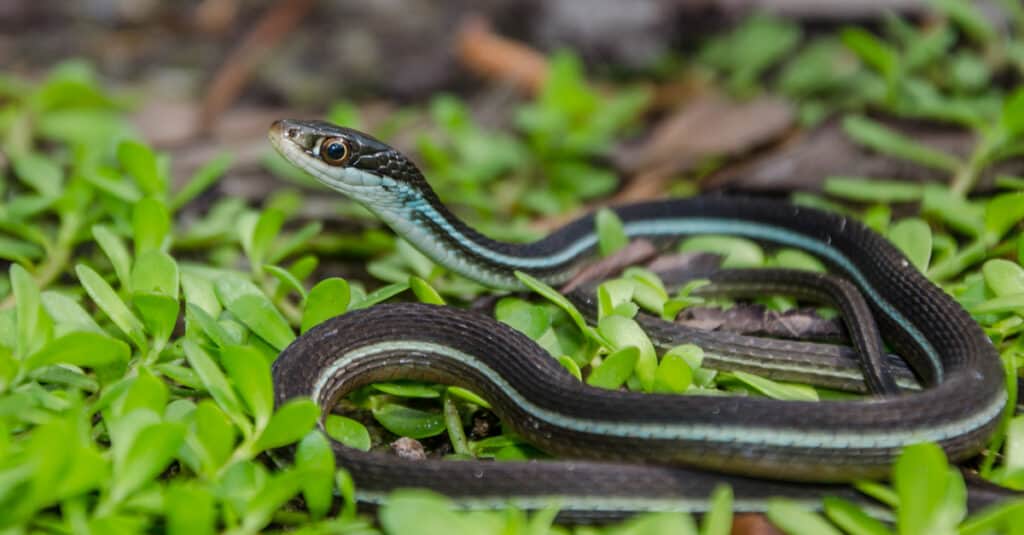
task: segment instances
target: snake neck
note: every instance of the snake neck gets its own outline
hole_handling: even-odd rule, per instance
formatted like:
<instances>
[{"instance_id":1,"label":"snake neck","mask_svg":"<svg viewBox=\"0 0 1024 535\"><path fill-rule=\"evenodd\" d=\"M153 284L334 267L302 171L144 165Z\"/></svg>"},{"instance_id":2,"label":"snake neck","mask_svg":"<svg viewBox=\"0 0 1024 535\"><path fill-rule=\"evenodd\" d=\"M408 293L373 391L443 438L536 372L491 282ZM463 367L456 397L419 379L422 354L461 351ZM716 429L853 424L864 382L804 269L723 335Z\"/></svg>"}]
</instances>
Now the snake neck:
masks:
<instances>
[{"instance_id":1,"label":"snake neck","mask_svg":"<svg viewBox=\"0 0 1024 535\"><path fill-rule=\"evenodd\" d=\"M562 258L553 258L551 254L563 247L563 239L553 235L535 242L522 244L498 241L481 234L445 207L435 192L422 180L415 186L399 183L395 185L400 202L395 204L368 203L364 204L400 236L433 261L468 278L492 288L510 290L526 289L515 275L515 271L522 271L548 283L556 285L562 283L574 274L576 265L582 261L590 247L585 247L581 252ZM575 239L587 241L588 237L577 235Z\"/></svg>"}]
</instances>

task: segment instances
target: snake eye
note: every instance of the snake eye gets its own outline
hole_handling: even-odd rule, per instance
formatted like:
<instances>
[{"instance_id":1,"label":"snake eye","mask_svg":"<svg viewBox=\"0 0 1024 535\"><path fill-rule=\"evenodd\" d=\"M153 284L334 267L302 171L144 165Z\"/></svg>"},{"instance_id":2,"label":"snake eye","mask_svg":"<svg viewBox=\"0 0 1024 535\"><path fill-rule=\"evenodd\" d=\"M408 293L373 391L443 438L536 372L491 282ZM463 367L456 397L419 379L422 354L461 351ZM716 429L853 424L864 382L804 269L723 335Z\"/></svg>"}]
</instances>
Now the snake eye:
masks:
<instances>
[{"instance_id":1,"label":"snake eye","mask_svg":"<svg viewBox=\"0 0 1024 535\"><path fill-rule=\"evenodd\" d=\"M330 165L337 166L343 165L348 159L350 154L349 148L347 142L340 138L334 137L325 139L321 144L320 151L320 155L324 162Z\"/></svg>"}]
</instances>

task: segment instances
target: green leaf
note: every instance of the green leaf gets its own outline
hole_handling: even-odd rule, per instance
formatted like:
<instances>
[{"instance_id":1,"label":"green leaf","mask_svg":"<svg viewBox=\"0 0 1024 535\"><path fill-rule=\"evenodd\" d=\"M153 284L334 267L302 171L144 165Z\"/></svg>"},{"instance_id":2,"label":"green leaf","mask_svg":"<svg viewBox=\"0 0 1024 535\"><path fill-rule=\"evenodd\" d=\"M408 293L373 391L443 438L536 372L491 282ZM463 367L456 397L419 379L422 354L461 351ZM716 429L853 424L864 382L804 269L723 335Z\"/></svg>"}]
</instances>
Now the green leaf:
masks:
<instances>
[{"instance_id":1,"label":"green leaf","mask_svg":"<svg viewBox=\"0 0 1024 535\"><path fill-rule=\"evenodd\" d=\"M92 227L93 237L100 246L110 261L119 280L123 288L131 290L131 256L121 239L104 225L96 225Z\"/></svg>"},{"instance_id":2,"label":"green leaf","mask_svg":"<svg viewBox=\"0 0 1024 535\"><path fill-rule=\"evenodd\" d=\"M110 492L111 500L117 503L146 484L150 482L169 465L184 439L184 427L178 423L156 423L139 430L121 463L115 461L113 485Z\"/></svg>"},{"instance_id":3,"label":"green leaf","mask_svg":"<svg viewBox=\"0 0 1024 535\"><path fill-rule=\"evenodd\" d=\"M201 308L192 304L188 304L186 308L188 321L197 323L204 334L219 347L222 348L232 344L242 342L241 337L235 338L223 326L210 316Z\"/></svg>"},{"instance_id":4,"label":"green leaf","mask_svg":"<svg viewBox=\"0 0 1024 535\"><path fill-rule=\"evenodd\" d=\"M1024 294L1010 294L989 299L973 305L969 306L968 309L973 315L988 314L992 314L1015 313L1019 315L1024 315Z\"/></svg>"},{"instance_id":5,"label":"green leaf","mask_svg":"<svg viewBox=\"0 0 1024 535\"><path fill-rule=\"evenodd\" d=\"M980 513L973 515L959 527L959 535L985 535L995 533L1004 533L1019 535L1019 526L1024 525L1024 501L1018 500L1010 500L986 509Z\"/></svg>"},{"instance_id":6,"label":"green leaf","mask_svg":"<svg viewBox=\"0 0 1024 535\"><path fill-rule=\"evenodd\" d=\"M970 2L965 2L958 0L930 0L935 7L944 13L960 27L975 42L984 44L991 43L997 39L997 33L984 14L980 11Z\"/></svg>"},{"instance_id":7,"label":"green leaf","mask_svg":"<svg viewBox=\"0 0 1024 535\"><path fill-rule=\"evenodd\" d=\"M1003 468L1009 472L1017 470L1024 469L1024 416L1015 416L1011 420L1007 428L1006 436L1005 457Z\"/></svg>"},{"instance_id":8,"label":"green leaf","mask_svg":"<svg viewBox=\"0 0 1024 535\"><path fill-rule=\"evenodd\" d=\"M686 391L693 382L693 373L685 359L677 354L668 353L662 357L655 374L655 378L653 392L664 393L682 393Z\"/></svg>"},{"instance_id":9,"label":"green leaf","mask_svg":"<svg viewBox=\"0 0 1024 535\"><path fill-rule=\"evenodd\" d=\"M279 209L267 209L260 213L254 221L250 216L239 221L239 234L246 254L254 266L262 266L268 254L271 245L278 234L284 222L284 214Z\"/></svg>"},{"instance_id":10,"label":"green leaf","mask_svg":"<svg viewBox=\"0 0 1024 535\"><path fill-rule=\"evenodd\" d=\"M673 347L664 356L677 356L683 359L692 371L697 372L703 363L704 355L703 349L693 344L684 344Z\"/></svg>"},{"instance_id":11,"label":"green leaf","mask_svg":"<svg viewBox=\"0 0 1024 535\"><path fill-rule=\"evenodd\" d=\"M372 410L373 414L376 420L389 431L396 435L419 439L435 436L444 432L446 428L443 414L415 409L392 403L384 403L379 407Z\"/></svg>"},{"instance_id":12,"label":"green leaf","mask_svg":"<svg viewBox=\"0 0 1024 535\"><path fill-rule=\"evenodd\" d=\"M652 272L643 268L637 267L631 267L626 269L623 275L628 279L634 282L633 300L638 303L645 309L653 313L661 315L664 310L665 303L668 301L669 297L660 278Z\"/></svg>"},{"instance_id":13,"label":"green leaf","mask_svg":"<svg viewBox=\"0 0 1024 535\"><path fill-rule=\"evenodd\" d=\"M25 453L20 459L24 464L24 469L20 470L14 465L5 466L6 470L0 472L0 499L8 503L21 501L22 505L20 515L17 507L5 507L4 515L5 525L21 516L30 517L32 511L28 508L36 509L52 503L52 490L67 474L65 473L71 463L73 453L65 438L74 431L69 421L62 419L54 419L35 428L28 436L25 442Z\"/></svg>"},{"instance_id":14,"label":"green leaf","mask_svg":"<svg viewBox=\"0 0 1024 535\"><path fill-rule=\"evenodd\" d=\"M154 249L164 249L169 242L171 226L170 216L165 205L153 197L145 197L135 204L133 212L133 229L135 244L135 252L137 256L144 252Z\"/></svg>"},{"instance_id":15,"label":"green leaf","mask_svg":"<svg viewBox=\"0 0 1024 535\"><path fill-rule=\"evenodd\" d=\"M230 153L221 153L204 164L197 170L193 174L185 186L174 195L169 207L173 211L179 209L211 186L230 168L233 158Z\"/></svg>"},{"instance_id":16,"label":"green leaf","mask_svg":"<svg viewBox=\"0 0 1024 535\"><path fill-rule=\"evenodd\" d=\"M1024 269L1018 263L1003 259L993 259L986 262L982 267L982 272L985 282L988 287L996 296L1001 297L1016 294L1024 294Z\"/></svg>"},{"instance_id":17,"label":"green leaf","mask_svg":"<svg viewBox=\"0 0 1024 535\"><path fill-rule=\"evenodd\" d=\"M9 270L15 303L15 312L17 331L16 354L22 358L27 357L45 342L45 335L43 331L43 323L46 319L41 308L39 291L34 280L24 268L16 264L12 264Z\"/></svg>"},{"instance_id":18,"label":"green leaf","mask_svg":"<svg viewBox=\"0 0 1024 535\"><path fill-rule=\"evenodd\" d=\"M46 291L41 294L42 306L55 323L55 335L59 336L77 331L86 331L101 334L106 334L87 312L73 299L55 291Z\"/></svg>"},{"instance_id":19,"label":"green leaf","mask_svg":"<svg viewBox=\"0 0 1024 535\"><path fill-rule=\"evenodd\" d=\"M329 278L321 281L312 288L306 297L301 324L301 332L304 333L314 326L332 317L342 314L347 310L350 299L350 288L348 282L341 278Z\"/></svg>"},{"instance_id":20,"label":"green leaf","mask_svg":"<svg viewBox=\"0 0 1024 535\"><path fill-rule=\"evenodd\" d=\"M213 400L205 399L198 403L194 412L194 418L186 438L187 442L200 458L205 473L211 475L216 474L229 459L235 446L236 432L228 417Z\"/></svg>"},{"instance_id":21,"label":"green leaf","mask_svg":"<svg viewBox=\"0 0 1024 535\"><path fill-rule=\"evenodd\" d=\"M606 257L625 247L628 243L628 238L625 232L622 222L619 218L616 213L606 208L602 208L596 213L595 218L599 249L602 256Z\"/></svg>"},{"instance_id":22,"label":"green leaf","mask_svg":"<svg viewBox=\"0 0 1024 535\"><path fill-rule=\"evenodd\" d=\"M25 360L24 366L27 371L45 366L56 364L68 364L83 367L93 368L116 363L127 363L131 353L128 345L121 341L101 333L83 331L70 333L55 339Z\"/></svg>"},{"instance_id":23,"label":"green leaf","mask_svg":"<svg viewBox=\"0 0 1024 535\"><path fill-rule=\"evenodd\" d=\"M777 252L771 260L770 265L782 268L818 272L823 273L828 271L819 259L803 251L795 249L785 248Z\"/></svg>"},{"instance_id":24,"label":"green leaf","mask_svg":"<svg viewBox=\"0 0 1024 535\"><path fill-rule=\"evenodd\" d=\"M76 272L83 287L97 305L112 320L115 325L139 347L145 347L144 329L141 322L131 312L110 286L92 269L84 265L77 265Z\"/></svg>"},{"instance_id":25,"label":"green leaf","mask_svg":"<svg viewBox=\"0 0 1024 535\"><path fill-rule=\"evenodd\" d=\"M70 497L84 494L102 486L109 479L109 462L94 446L81 444L73 448L71 464L55 486L50 491L54 499L62 500Z\"/></svg>"},{"instance_id":26,"label":"green leaf","mask_svg":"<svg viewBox=\"0 0 1024 535\"><path fill-rule=\"evenodd\" d=\"M332 449L323 434L315 430L307 434L298 445L295 455L295 466L301 471L307 474L302 484L302 492L307 508L314 519L322 518L328 513L333 501L333 493L335 461Z\"/></svg>"},{"instance_id":27,"label":"green leaf","mask_svg":"<svg viewBox=\"0 0 1024 535\"><path fill-rule=\"evenodd\" d=\"M401 397L416 398L435 399L440 397L440 393L435 385L410 381L394 381L392 382L379 382L372 385L374 389L378 390L385 393Z\"/></svg>"},{"instance_id":28,"label":"green leaf","mask_svg":"<svg viewBox=\"0 0 1024 535\"><path fill-rule=\"evenodd\" d=\"M81 174L82 178L94 186L98 190L106 193L123 202L131 204L137 203L142 197L142 193L138 189L132 182L125 181L118 172L108 167L101 166L91 169L87 169Z\"/></svg>"},{"instance_id":29,"label":"green leaf","mask_svg":"<svg viewBox=\"0 0 1024 535\"><path fill-rule=\"evenodd\" d=\"M1005 101L1000 118L1000 125L1011 137L1019 137L1024 131L1024 90L1018 88Z\"/></svg>"},{"instance_id":30,"label":"green leaf","mask_svg":"<svg viewBox=\"0 0 1024 535\"><path fill-rule=\"evenodd\" d=\"M52 160L43 155L36 153L28 152L17 154L10 154L12 164L14 172L23 183L31 187L44 197L56 197L60 195L64 179L64 173L60 166Z\"/></svg>"},{"instance_id":31,"label":"green leaf","mask_svg":"<svg viewBox=\"0 0 1024 535\"><path fill-rule=\"evenodd\" d=\"M879 123L859 115L851 115L844 118L843 129L853 140L867 147L884 154L948 172L955 172L961 165L959 158L949 154L918 143L898 133Z\"/></svg>"},{"instance_id":32,"label":"green leaf","mask_svg":"<svg viewBox=\"0 0 1024 535\"><path fill-rule=\"evenodd\" d=\"M187 338L181 344L189 364L196 372L209 393L217 403L233 421L237 425L246 433L252 427L242 410L242 405L224 374L209 355L194 340Z\"/></svg>"},{"instance_id":33,"label":"green leaf","mask_svg":"<svg viewBox=\"0 0 1024 535\"><path fill-rule=\"evenodd\" d=\"M422 278L428 278L434 270L435 265L431 260L404 239L399 239L395 241L395 252L416 275Z\"/></svg>"},{"instance_id":34,"label":"green leaf","mask_svg":"<svg viewBox=\"0 0 1024 535\"><path fill-rule=\"evenodd\" d=\"M924 196L924 187L920 184L901 181L875 179L863 177L837 176L833 175L826 178L824 184L824 191L833 196L857 202L880 202L884 203L907 202L919 201Z\"/></svg>"},{"instance_id":35,"label":"green leaf","mask_svg":"<svg viewBox=\"0 0 1024 535\"><path fill-rule=\"evenodd\" d=\"M439 305L445 305L445 302L438 292L424 280L412 274L408 280L409 287L416 296L419 301L425 303Z\"/></svg>"},{"instance_id":36,"label":"green leaf","mask_svg":"<svg viewBox=\"0 0 1024 535\"><path fill-rule=\"evenodd\" d=\"M782 60L800 41L801 31L799 25L787 20L764 14L756 14L746 18L735 30L726 35L712 38L701 52L700 57L703 61L729 73L728 87L734 91L746 94L754 91L757 86L758 79L765 70Z\"/></svg>"},{"instance_id":37,"label":"green leaf","mask_svg":"<svg viewBox=\"0 0 1024 535\"><path fill-rule=\"evenodd\" d=\"M115 417L112 426L120 426L124 416L140 409L155 415L163 414L167 405L169 396L167 387L161 380L155 377L148 370L143 369L136 378L128 379L129 385L122 395L114 401L112 413Z\"/></svg>"},{"instance_id":38,"label":"green leaf","mask_svg":"<svg viewBox=\"0 0 1024 535\"><path fill-rule=\"evenodd\" d=\"M490 404L484 399L473 392L457 386L449 386L445 389L448 393L463 400L487 409L491 409Z\"/></svg>"},{"instance_id":39,"label":"green leaf","mask_svg":"<svg viewBox=\"0 0 1024 535\"><path fill-rule=\"evenodd\" d=\"M277 263L301 250L305 246L315 237L321 233L323 225L317 221L313 221L279 241L278 245L271 250L267 258L267 262ZM305 261L316 261L316 257L306 256ZM297 278L303 278L308 275L303 275Z\"/></svg>"},{"instance_id":40,"label":"green leaf","mask_svg":"<svg viewBox=\"0 0 1024 535\"><path fill-rule=\"evenodd\" d=\"M759 267L764 264L764 253L760 246L750 240L730 236L708 235L691 237L683 241L678 248L680 252L700 251L718 254L724 257L722 267L734 268Z\"/></svg>"},{"instance_id":41,"label":"green leaf","mask_svg":"<svg viewBox=\"0 0 1024 535\"><path fill-rule=\"evenodd\" d=\"M944 222L956 230L969 236L981 236L986 226L984 222L988 217L980 205L972 203L961 197L954 194L947 188L926 188L925 194L921 208L922 214L935 217Z\"/></svg>"},{"instance_id":42,"label":"green leaf","mask_svg":"<svg viewBox=\"0 0 1024 535\"><path fill-rule=\"evenodd\" d=\"M260 492L255 493L246 506L240 533L259 533L273 518L274 513L300 492L304 483L310 475L304 470L284 470L277 473L267 483Z\"/></svg>"},{"instance_id":43,"label":"green leaf","mask_svg":"<svg viewBox=\"0 0 1024 535\"><path fill-rule=\"evenodd\" d=\"M610 344L612 349L617 351L627 347L634 347L639 351L635 365L635 372L644 391L649 392L653 390L658 362L654 347L647 335L634 320L620 316L613 315L599 320L598 331Z\"/></svg>"},{"instance_id":44,"label":"green leaf","mask_svg":"<svg viewBox=\"0 0 1024 535\"><path fill-rule=\"evenodd\" d=\"M494 316L500 321L521 332L532 339L537 340L548 332L551 326L551 315L549 309L542 305L534 305L522 299L511 297L504 297L499 300L494 309Z\"/></svg>"},{"instance_id":45,"label":"green leaf","mask_svg":"<svg viewBox=\"0 0 1024 535\"><path fill-rule=\"evenodd\" d=\"M931 257L932 249L932 235L930 226L923 220L916 218L906 218L892 225L889 230L887 236L891 242L899 248L916 268L923 273L927 271Z\"/></svg>"},{"instance_id":46,"label":"green leaf","mask_svg":"<svg viewBox=\"0 0 1024 535\"><path fill-rule=\"evenodd\" d=\"M636 347L627 346L607 356L601 364L592 370L586 381L591 386L608 389L619 389L634 372L639 356L639 351Z\"/></svg>"},{"instance_id":47,"label":"green leaf","mask_svg":"<svg viewBox=\"0 0 1024 535\"><path fill-rule=\"evenodd\" d=\"M277 295L283 295L286 290L291 290L298 294L301 299L305 299L307 295L306 291L302 284L290 271L275 265L266 264L262 266L262 269L268 272L276 278L282 286L277 291Z\"/></svg>"},{"instance_id":48,"label":"green leaf","mask_svg":"<svg viewBox=\"0 0 1024 535\"><path fill-rule=\"evenodd\" d=\"M629 535L698 535L692 517L684 513L666 513L646 513L634 516L621 524L621 533Z\"/></svg>"},{"instance_id":49,"label":"green leaf","mask_svg":"<svg viewBox=\"0 0 1024 535\"><path fill-rule=\"evenodd\" d=\"M886 526L866 513L854 504L839 498L827 496L823 500L824 512L831 521L846 532L863 535L890 535L891 533Z\"/></svg>"},{"instance_id":50,"label":"green leaf","mask_svg":"<svg viewBox=\"0 0 1024 535\"><path fill-rule=\"evenodd\" d=\"M999 195L991 199L985 206L984 220L985 236L988 244L995 244L1016 224L1024 218L1024 192L1013 192Z\"/></svg>"},{"instance_id":51,"label":"green leaf","mask_svg":"<svg viewBox=\"0 0 1024 535\"><path fill-rule=\"evenodd\" d=\"M248 408L256 423L257 428L264 427L272 416L274 404L273 389L270 366L261 353L257 350L249 346L232 345L221 349L221 361L235 389Z\"/></svg>"},{"instance_id":52,"label":"green leaf","mask_svg":"<svg viewBox=\"0 0 1024 535\"><path fill-rule=\"evenodd\" d=\"M43 256L44 251L40 246L26 241L13 239L0 235L0 258L27 265Z\"/></svg>"},{"instance_id":53,"label":"green leaf","mask_svg":"<svg viewBox=\"0 0 1024 535\"><path fill-rule=\"evenodd\" d=\"M388 285L377 289L359 300L352 302L349 307L349 310L357 310L369 307L383 302L408 289L409 287L407 283L403 282Z\"/></svg>"},{"instance_id":54,"label":"green leaf","mask_svg":"<svg viewBox=\"0 0 1024 535\"><path fill-rule=\"evenodd\" d=\"M515 275L526 287L542 296L556 305L567 313L580 331L592 339L596 338L594 331L586 323L582 315L571 302L556 290L539 280L523 272L516 271Z\"/></svg>"},{"instance_id":55,"label":"green leaf","mask_svg":"<svg viewBox=\"0 0 1024 535\"><path fill-rule=\"evenodd\" d=\"M598 318L600 319L613 314L617 314L631 318L635 316L637 309L635 305L631 307L636 282L626 279L613 279L604 282L599 286L597 291L598 299Z\"/></svg>"},{"instance_id":56,"label":"green leaf","mask_svg":"<svg viewBox=\"0 0 1024 535\"><path fill-rule=\"evenodd\" d=\"M170 255L158 249L151 249L140 253L132 270L131 285L133 292L142 292L153 293L169 297L176 301L178 297L179 275L177 263Z\"/></svg>"},{"instance_id":57,"label":"green leaf","mask_svg":"<svg viewBox=\"0 0 1024 535\"><path fill-rule=\"evenodd\" d=\"M343 507L340 517L343 519L350 519L355 518L356 510L355 484L351 475L344 467L340 467L335 474L335 480L337 488L343 502Z\"/></svg>"},{"instance_id":58,"label":"green leaf","mask_svg":"<svg viewBox=\"0 0 1024 535\"><path fill-rule=\"evenodd\" d=\"M341 443L346 446L363 451L369 451L371 445L371 438L367 429L363 424L355 420L340 415L330 414L326 419L324 425L325 432L333 439Z\"/></svg>"},{"instance_id":59,"label":"green leaf","mask_svg":"<svg viewBox=\"0 0 1024 535\"><path fill-rule=\"evenodd\" d=\"M213 535L215 531L217 518L214 497L208 488L193 481L186 482L176 481L168 486L165 498L167 529L168 535Z\"/></svg>"},{"instance_id":60,"label":"green leaf","mask_svg":"<svg viewBox=\"0 0 1024 535\"><path fill-rule=\"evenodd\" d=\"M743 383L768 397L775 399L793 401L818 401L818 395L814 389L805 385L786 384L777 382L766 378L740 371L729 372Z\"/></svg>"},{"instance_id":61,"label":"green leaf","mask_svg":"<svg viewBox=\"0 0 1024 535\"><path fill-rule=\"evenodd\" d=\"M843 29L840 34L840 38L845 46L855 53L862 61L880 73L888 77L894 75L899 67L899 60L898 53L886 43L880 40L867 30L857 27Z\"/></svg>"},{"instance_id":62,"label":"green leaf","mask_svg":"<svg viewBox=\"0 0 1024 535\"><path fill-rule=\"evenodd\" d=\"M385 532L389 534L446 535L457 533L474 533L473 524L468 517L457 514L449 499L429 491L417 489L413 490L403 490L392 492L387 501L381 506L378 516L379 521Z\"/></svg>"},{"instance_id":63,"label":"green leaf","mask_svg":"<svg viewBox=\"0 0 1024 535\"><path fill-rule=\"evenodd\" d=\"M123 169L134 178L145 195L162 198L166 196L167 190L167 183L166 178L161 172L155 153L147 146L133 140L127 140L120 143L117 149L117 157Z\"/></svg>"},{"instance_id":64,"label":"green leaf","mask_svg":"<svg viewBox=\"0 0 1024 535\"><path fill-rule=\"evenodd\" d=\"M237 276L219 278L215 283L216 292L222 304L243 323L257 335L279 351L284 349L294 340L295 336L293 331L279 311L263 293L253 284L247 280Z\"/></svg>"},{"instance_id":65,"label":"green leaf","mask_svg":"<svg viewBox=\"0 0 1024 535\"><path fill-rule=\"evenodd\" d=\"M893 485L899 497L899 507L897 511L897 525L901 534L907 535L921 533L945 533L946 526L936 525L947 493L949 469L944 452L936 444L924 443L906 447L896 461L893 471Z\"/></svg>"},{"instance_id":66,"label":"green leaf","mask_svg":"<svg viewBox=\"0 0 1024 535\"><path fill-rule=\"evenodd\" d=\"M572 375L578 380L582 380L582 374L580 368L572 358L567 355L562 355L557 358L558 362Z\"/></svg>"},{"instance_id":67,"label":"green leaf","mask_svg":"<svg viewBox=\"0 0 1024 535\"><path fill-rule=\"evenodd\" d=\"M771 522L789 535L843 535L819 515L807 510L802 506L790 501L779 499L771 499L769 503L766 515Z\"/></svg>"},{"instance_id":68,"label":"green leaf","mask_svg":"<svg viewBox=\"0 0 1024 535\"><path fill-rule=\"evenodd\" d=\"M880 233L886 232L892 220L892 208L887 204L874 204L865 211L862 216L862 220L867 226Z\"/></svg>"},{"instance_id":69,"label":"green leaf","mask_svg":"<svg viewBox=\"0 0 1024 535\"><path fill-rule=\"evenodd\" d=\"M216 294L213 282L209 279L188 268L183 268L180 274L180 286L186 302L190 305L200 308L210 316L215 317L219 316L222 311L222 307Z\"/></svg>"},{"instance_id":70,"label":"green leaf","mask_svg":"<svg viewBox=\"0 0 1024 535\"><path fill-rule=\"evenodd\" d=\"M853 485L858 491L892 508L898 507L899 499L896 493L889 487L878 482L872 481L856 481Z\"/></svg>"},{"instance_id":71,"label":"green leaf","mask_svg":"<svg viewBox=\"0 0 1024 535\"><path fill-rule=\"evenodd\" d=\"M733 493L731 488L727 485L722 484L716 486L710 498L710 506L702 521L700 535L728 535L732 532L733 518Z\"/></svg>"},{"instance_id":72,"label":"green leaf","mask_svg":"<svg viewBox=\"0 0 1024 535\"><path fill-rule=\"evenodd\" d=\"M313 428L319 415L319 410L314 402L309 399L298 398L290 400L280 406L270 419L266 428L257 440L255 447L258 452L287 445L298 441Z\"/></svg>"},{"instance_id":73,"label":"green leaf","mask_svg":"<svg viewBox=\"0 0 1024 535\"><path fill-rule=\"evenodd\" d=\"M161 347L170 337L176 324L179 313L179 304L175 299L158 293L134 292L132 298L132 303L142 319L147 331L156 342L157 347Z\"/></svg>"},{"instance_id":74,"label":"green leaf","mask_svg":"<svg viewBox=\"0 0 1024 535\"><path fill-rule=\"evenodd\" d=\"M153 338L161 343L168 340L177 322L179 312L178 295L179 278L177 264L171 256L158 249L150 249L141 253L132 270L132 302Z\"/></svg>"}]
</instances>

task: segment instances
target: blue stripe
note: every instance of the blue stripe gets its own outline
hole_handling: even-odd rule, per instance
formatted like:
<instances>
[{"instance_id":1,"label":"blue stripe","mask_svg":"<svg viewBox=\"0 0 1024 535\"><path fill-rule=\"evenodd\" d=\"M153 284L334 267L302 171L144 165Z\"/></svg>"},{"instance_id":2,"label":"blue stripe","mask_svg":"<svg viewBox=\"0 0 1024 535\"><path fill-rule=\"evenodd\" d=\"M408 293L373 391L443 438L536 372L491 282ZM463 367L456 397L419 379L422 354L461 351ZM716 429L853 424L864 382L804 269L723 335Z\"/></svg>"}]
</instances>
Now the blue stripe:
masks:
<instances>
[{"instance_id":1,"label":"blue stripe","mask_svg":"<svg viewBox=\"0 0 1024 535\"><path fill-rule=\"evenodd\" d=\"M842 269L883 313L908 333L927 355L935 371L937 381L942 381L945 369L937 352L920 330L876 291L857 267L844 255L829 244L790 230L763 224L730 219L696 218L691 217L645 221L637 221L626 223L623 228L628 236L666 236L708 234L726 234L768 241L795 247L828 259ZM461 233L429 203L420 197L411 201L407 206L427 217L468 251L491 262L504 266L511 270L534 270L554 267L569 261L593 247L598 242L594 231L582 236L558 253L545 257L517 257L496 252L474 241Z\"/></svg>"}]
</instances>

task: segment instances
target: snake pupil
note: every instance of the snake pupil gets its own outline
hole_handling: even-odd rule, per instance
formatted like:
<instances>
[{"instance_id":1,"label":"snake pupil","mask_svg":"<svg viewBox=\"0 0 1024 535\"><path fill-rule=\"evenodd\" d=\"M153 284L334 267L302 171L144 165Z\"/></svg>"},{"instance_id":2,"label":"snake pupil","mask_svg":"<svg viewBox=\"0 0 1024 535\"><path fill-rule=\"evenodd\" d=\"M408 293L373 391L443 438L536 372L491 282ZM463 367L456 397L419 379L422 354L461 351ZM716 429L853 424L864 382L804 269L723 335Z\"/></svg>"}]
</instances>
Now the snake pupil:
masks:
<instances>
[{"instance_id":1,"label":"snake pupil","mask_svg":"<svg viewBox=\"0 0 1024 535\"><path fill-rule=\"evenodd\" d=\"M347 159L348 153L347 147L343 142L336 140L328 140L323 143L321 151L322 158L328 163L334 165L340 165Z\"/></svg>"}]
</instances>

